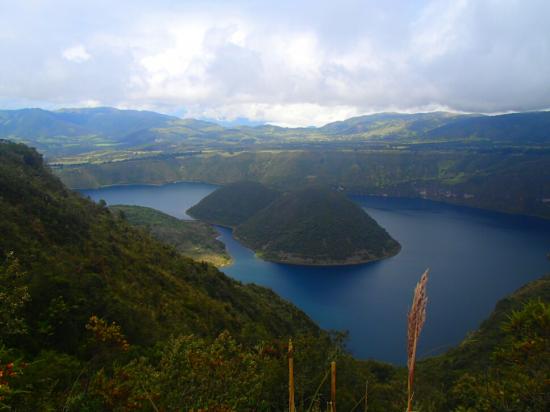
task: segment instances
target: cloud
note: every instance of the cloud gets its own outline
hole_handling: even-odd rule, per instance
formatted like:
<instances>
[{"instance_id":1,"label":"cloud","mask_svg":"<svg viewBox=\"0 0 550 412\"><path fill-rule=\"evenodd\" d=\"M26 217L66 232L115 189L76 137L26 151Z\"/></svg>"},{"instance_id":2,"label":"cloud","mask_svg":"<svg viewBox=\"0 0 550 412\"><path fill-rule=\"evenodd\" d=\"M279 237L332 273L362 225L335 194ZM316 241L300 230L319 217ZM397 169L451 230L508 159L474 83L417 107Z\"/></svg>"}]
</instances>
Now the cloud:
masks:
<instances>
[{"instance_id":1,"label":"cloud","mask_svg":"<svg viewBox=\"0 0 550 412\"><path fill-rule=\"evenodd\" d=\"M63 58L71 62L82 63L90 59L91 55L87 51L83 45L76 45L78 46L71 47L63 50L62 55Z\"/></svg>"},{"instance_id":2,"label":"cloud","mask_svg":"<svg viewBox=\"0 0 550 412\"><path fill-rule=\"evenodd\" d=\"M224 120L242 117L284 125L317 125L354 115L384 111L424 111L439 108L470 112L496 112L550 108L550 28L545 20L550 13L550 3L544 0L519 1L515 0L389 0L382 2L371 0L343 0L339 2L281 0L277 3L241 0L229 3L210 0L202 2L141 1L109 3L103 0L78 2L53 1L58 7L34 1L6 2L0 9L0 38L11 39L0 43L0 53L8 57L0 69L0 101L48 102L48 106L66 106L86 101L121 107L136 107ZM67 38L73 39L74 45L67 48Z\"/></svg>"}]
</instances>

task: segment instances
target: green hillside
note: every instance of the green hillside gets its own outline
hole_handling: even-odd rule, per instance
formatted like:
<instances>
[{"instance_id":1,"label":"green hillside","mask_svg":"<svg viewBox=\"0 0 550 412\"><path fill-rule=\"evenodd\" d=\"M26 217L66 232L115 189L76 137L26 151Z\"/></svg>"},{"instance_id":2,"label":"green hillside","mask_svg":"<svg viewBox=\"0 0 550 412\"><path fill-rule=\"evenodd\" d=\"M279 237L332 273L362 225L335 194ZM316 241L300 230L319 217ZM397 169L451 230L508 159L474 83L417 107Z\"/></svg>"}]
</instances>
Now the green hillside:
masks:
<instances>
[{"instance_id":1,"label":"green hillside","mask_svg":"<svg viewBox=\"0 0 550 412\"><path fill-rule=\"evenodd\" d=\"M132 225L143 228L158 240L173 246L183 255L198 261L204 261L219 267L229 264L231 259L223 243L215 238L219 235L214 228L207 224L199 221L181 220L154 209L140 206L118 205L108 206L111 211L118 213Z\"/></svg>"},{"instance_id":2,"label":"green hillside","mask_svg":"<svg viewBox=\"0 0 550 412\"><path fill-rule=\"evenodd\" d=\"M212 336L227 328L237 336L255 329L261 334L280 336L299 330L316 330L316 326L302 313L282 300L274 299L272 293L261 288L245 286L231 280L211 266L178 256L174 249L159 243L110 212L105 206L95 204L64 188L61 182L44 168L39 154L21 145L4 142L0 145L0 257L13 253L26 273L31 299L28 309L28 322L34 336L26 342L30 349L39 349L34 345L40 341L42 347L61 345L65 350L76 351L86 318L93 314L117 321L133 341L147 343L169 335L178 330ZM51 311L55 311L55 317L50 319Z\"/></svg>"},{"instance_id":3,"label":"green hillside","mask_svg":"<svg viewBox=\"0 0 550 412\"><path fill-rule=\"evenodd\" d=\"M411 138L420 137L425 133L438 127L444 125L457 118L461 118L466 117L450 113L440 112L432 113L405 114L395 113L383 113L361 116L331 123L319 128L322 133L335 136L342 135L354 135L368 137L366 136L381 138L387 137L396 138Z\"/></svg>"},{"instance_id":4,"label":"green hillside","mask_svg":"<svg viewBox=\"0 0 550 412\"><path fill-rule=\"evenodd\" d=\"M131 110L119 110L111 108L84 108L82 109L66 109L55 111L48 111L40 109L0 110L0 138L7 138L31 145L51 156L78 154L94 151L109 151L125 149L130 146L136 148L144 143L132 140L131 135L140 130L163 126L177 119L176 118L152 112Z\"/></svg>"},{"instance_id":5,"label":"green hillside","mask_svg":"<svg viewBox=\"0 0 550 412\"><path fill-rule=\"evenodd\" d=\"M218 189L204 198L199 203L188 210L187 213L195 218L214 224L230 227L234 227L242 223L267 206L281 195L280 193L261 184L254 182L238 182L224 186Z\"/></svg>"},{"instance_id":6,"label":"green hillside","mask_svg":"<svg viewBox=\"0 0 550 412\"><path fill-rule=\"evenodd\" d=\"M483 140L491 142L498 142L518 145L541 144L548 144L550 141L550 115L546 112L533 112L529 113L518 113L495 116L482 116L458 118L431 130L425 135L426 139L451 139L455 140L464 139Z\"/></svg>"},{"instance_id":7,"label":"green hillside","mask_svg":"<svg viewBox=\"0 0 550 412\"><path fill-rule=\"evenodd\" d=\"M470 335L457 347L440 356L427 359L421 362L418 369L418 385L416 397L422 410L433 411L541 411L550 409L549 385L550 357L550 274L540 279L529 283L510 295L498 302L490 317L482 323L479 329Z\"/></svg>"},{"instance_id":8,"label":"green hillside","mask_svg":"<svg viewBox=\"0 0 550 412\"><path fill-rule=\"evenodd\" d=\"M78 353L86 321L93 314L117 321L133 343L150 343L179 331L212 337L224 329L243 337L252 331L258 336L282 336L301 330L316 331L317 327L301 312L265 289L243 285L228 278L211 266L180 257L175 250L154 240L143 232L135 229L104 206L95 204L64 188L62 184L44 168L40 154L23 146L3 141L0 146L0 256L14 255L24 273L31 299L26 310L30 335L18 343L32 351L49 348Z\"/></svg>"},{"instance_id":9,"label":"green hillside","mask_svg":"<svg viewBox=\"0 0 550 412\"><path fill-rule=\"evenodd\" d=\"M288 192L254 215L236 228L234 233L236 238L257 252L262 258L279 262L316 265L351 264L363 263L388 257L397 254L400 248L399 244L365 212L341 193L317 187L308 187L300 190Z\"/></svg>"},{"instance_id":10,"label":"green hillside","mask_svg":"<svg viewBox=\"0 0 550 412\"><path fill-rule=\"evenodd\" d=\"M342 186L348 193L411 197L417 197L481 208L546 217L550 218L550 156L542 152L519 151L505 152L469 152L390 150L328 150L296 151L246 151L238 153L208 153L182 157L171 156L148 159L64 167L54 170L68 186L76 188L92 188L115 184L164 183L181 180L226 184L246 180L251 180L284 190L302 186L312 181L329 186Z\"/></svg>"},{"instance_id":11,"label":"green hillside","mask_svg":"<svg viewBox=\"0 0 550 412\"><path fill-rule=\"evenodd\" d=\"M521 147L546 148L550 145L550 112L530 112L496 116L464 115L442 112L409 114L399 113L381 113L356 117L318 127L306 128L287 128L270 125L225 127L211 122L193 119L183 119L147 111L125 110L104 107L100 108L80 108L49 111L40 109L0 110L0 138L8 138L36 147L57 163L87 163L101 158L105 161L136 158L143 150L149 154L173 154L205 150L247 150L293 148L314 149L319 147L345 149L365 146L391 148L403 145L419 148L425 145L454 150Z\"/></svg>"}]
</instances>

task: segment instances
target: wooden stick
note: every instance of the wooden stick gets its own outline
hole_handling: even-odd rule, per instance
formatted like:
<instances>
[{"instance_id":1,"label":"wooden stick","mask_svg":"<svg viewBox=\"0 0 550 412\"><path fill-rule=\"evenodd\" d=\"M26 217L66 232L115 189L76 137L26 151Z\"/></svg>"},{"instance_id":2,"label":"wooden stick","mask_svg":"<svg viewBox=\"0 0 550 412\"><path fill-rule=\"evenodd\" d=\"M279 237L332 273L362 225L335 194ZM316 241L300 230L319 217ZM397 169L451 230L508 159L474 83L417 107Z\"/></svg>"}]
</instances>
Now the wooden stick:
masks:
<instances>
[{"instance_id":1,"label":"wooden stick","mask_svg":"<svg viewBox=\"0 0 550 412\"><path fill-rule=\"evenodd\" d=\"M366 381L365 392L365 412L368 412L368 380Z\"/></svg>"},{"instance_id":2,"label":"wooden stick","mask_svg":"<svg viewBox=\"0 0 550 412\"><path fill-rule=\"evenodd\" d=\"M288 350L288 354L289 376L289 412L295 412L294 389L294 373L293 352L293 348L292 339L289 339Z\"/></svg>"},{"instance_id":3,"label":"wooden stick","mask_svg":"<svg viewBox=\"0 0 550 412\"><path fill-rule=\"evenodd\" d=\"M332 408L333 412L336 412L336 362L332 360L331 365L331 400Z\"/></svg>"}]
</instances>

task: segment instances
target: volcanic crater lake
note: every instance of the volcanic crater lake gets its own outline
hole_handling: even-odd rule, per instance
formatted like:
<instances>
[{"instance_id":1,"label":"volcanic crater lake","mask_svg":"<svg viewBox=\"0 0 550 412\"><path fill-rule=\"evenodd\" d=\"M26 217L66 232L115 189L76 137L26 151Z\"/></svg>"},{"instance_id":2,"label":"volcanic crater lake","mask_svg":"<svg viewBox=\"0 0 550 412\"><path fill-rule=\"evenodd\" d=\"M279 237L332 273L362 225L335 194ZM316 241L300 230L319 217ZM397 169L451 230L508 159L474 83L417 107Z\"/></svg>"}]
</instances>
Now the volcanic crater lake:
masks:
<instances>
[{"instance_id":1,"label":"volcanic crater lake","mask_svg":"<svg viewBox=\"0 0 550 412\"><path fill-rule=\"evenodd\" d=\"M313 267L289 265L266 262L255 257L254 253L234 240L229 229L217 228L235 262L222 270L229 276L246 283L251 282L268 287L303 310L323 328L350 331L348 347L358 358L373 358L398 364L406 362L406 317L415 284L424 270L429 267L431 271L428 287L427 321L419 345L419 355L423 357L439 353L457 344L489 315L497 301L526 283L550 272L550 263L545 256L550 250L550 221L530 217L511 215L443 204L419 199L384 198L365 196L351 196L360 205L402 245L401 253L391 258L358 266ZM97 201L102 198L109 204L123 204L148 206L180 218L189 219L185 211L215 189L214 185L195 183L176 183L159 186L119 186L81 192Z\"/></svg>"}]
</instances>

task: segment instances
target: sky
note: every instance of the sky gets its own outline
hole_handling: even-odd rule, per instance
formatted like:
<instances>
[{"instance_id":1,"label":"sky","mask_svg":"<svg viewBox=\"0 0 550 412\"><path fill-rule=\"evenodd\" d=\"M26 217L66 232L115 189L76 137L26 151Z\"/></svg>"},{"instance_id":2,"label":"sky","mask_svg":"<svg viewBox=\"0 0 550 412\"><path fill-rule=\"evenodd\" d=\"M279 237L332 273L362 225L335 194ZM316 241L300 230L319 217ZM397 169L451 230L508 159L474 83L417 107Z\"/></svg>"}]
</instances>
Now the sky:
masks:
<instances>
[{"instance_id":1,"label":"sky","mask_svg":"<svg viewBox=\"0 0 550 412\"><path fill-rule=\"evenodd\" d=\"M279 1L224 0L171 1L115 0L0 0L0 108L40 107L45 108L108 106L152 110L174 115L231 122L239 119L289 126L314 126L359 115L385 111L422 112L438 110L491 113L550 109L550 0L398 0Z\"/></svg>"}]
</instances>

